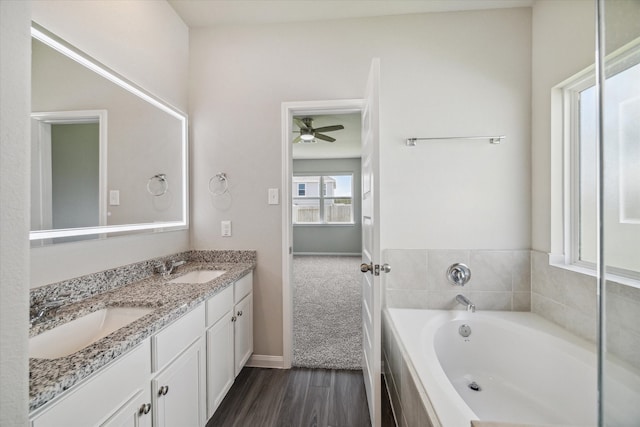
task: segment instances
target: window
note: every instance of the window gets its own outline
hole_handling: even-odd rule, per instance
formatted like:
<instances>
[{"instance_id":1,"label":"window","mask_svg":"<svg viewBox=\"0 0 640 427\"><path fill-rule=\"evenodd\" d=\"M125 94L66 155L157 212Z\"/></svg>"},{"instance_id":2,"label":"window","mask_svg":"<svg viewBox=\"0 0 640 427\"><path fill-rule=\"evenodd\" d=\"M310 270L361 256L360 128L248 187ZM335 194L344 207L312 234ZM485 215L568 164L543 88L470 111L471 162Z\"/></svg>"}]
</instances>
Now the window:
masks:
<instances>
[{"instance_id":1,"label":"window","mask_svg":"<svg viewBox=\"0 0 640 427\"><path fill-rule=\"evenodd\" d=\"M353 224L353 174L333 174L331 175L293 175L293 187L297 189L296 194L293 195L293 209L292 216L294 224ZM301 188L305 189L301 194Z\"/></svg>"},{"instance_id":2,"label":"window","mask_svg":"<svg viewBox=\"0 0 640 427\"><path fill-rule=\"evenodd\" d=\"M605 262L609 272L619 276L640 279L640 259L637 252L637 243L640 239L640 153L640 43L608 58L603 103L604 124L603 129L604 141L602 154L605 166L602 187L604 191L602 224L605 234L604 244ZM564 264L595 270L598 248L598 186L597 110L594 71L586 71L561 86L564 117L563 121L564 171L564 236L563 240Z\"/></svg>"}]
</instances>

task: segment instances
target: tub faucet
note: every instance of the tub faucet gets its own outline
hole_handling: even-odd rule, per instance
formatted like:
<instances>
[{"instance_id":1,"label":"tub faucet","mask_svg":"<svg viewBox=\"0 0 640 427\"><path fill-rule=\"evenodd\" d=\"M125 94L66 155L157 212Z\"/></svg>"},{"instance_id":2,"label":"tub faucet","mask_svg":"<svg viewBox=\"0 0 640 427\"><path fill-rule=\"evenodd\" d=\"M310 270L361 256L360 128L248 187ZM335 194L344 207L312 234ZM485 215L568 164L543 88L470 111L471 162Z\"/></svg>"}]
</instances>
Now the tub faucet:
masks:
<instances>
[{"instance_id":1,"label":"tub faucet","mask_svg":"<svg viewBox=\"0 0 640 427\"><path fill-rule=\"evenodd\" d=\"M170 261L172 262L166 264L161 262L156 265L156 269L161 275L162 273L162 277L166 279L169 278L174 268L185 264L187 262L183 260L180 261Z\"/></svg>"},{"instance_id":2,"label":"tub faucet","mask_svg":"<svg viewBox=\"0 0 640 427\"><path fill-rule=\"evenodd\" d=\"M465 306L467 311L475 312L476 308L474 304L467 298L463 295L462 294L458 294L455 299L456 299L456 301L464 306Z\"/></svg>"}]
</instances>

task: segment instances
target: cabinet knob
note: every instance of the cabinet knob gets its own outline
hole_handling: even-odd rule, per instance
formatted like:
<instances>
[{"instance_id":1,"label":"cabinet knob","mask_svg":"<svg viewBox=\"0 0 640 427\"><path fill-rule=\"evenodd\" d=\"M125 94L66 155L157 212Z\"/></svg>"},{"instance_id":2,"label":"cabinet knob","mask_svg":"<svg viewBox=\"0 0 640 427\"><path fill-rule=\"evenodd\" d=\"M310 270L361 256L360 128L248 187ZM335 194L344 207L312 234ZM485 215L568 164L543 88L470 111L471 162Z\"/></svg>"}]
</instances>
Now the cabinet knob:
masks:
<instances>
[{"instance_id":1,"label":"cabinet knob","mask_svg":"<svg viewBox=\"0 0 640 427\"><path fill-rule=\"evenodd\" d=\"M237 314L238 316L242 316L243 315L243 311L238 311Z\"/></svg>"},{"instance_id":2,"label":"cabinet knob","mask_svg":"<svg viewBox=\"0 0 640 427\"><path fill-rule=\"evenodd\" d=\"M238 319L237 318L236 316L232 316L231 321L234 322Z\"/></svg>"},{"instance_id":3,"label":"cabinet knob","mask_svg":"<svg viewBox=\"0 0 640 427\"><path fill-rule=\"evenodd\" d=\"M163 396L167 394L169 390L169 386L167 385L163 386L161 386L158 392L158 394L159 396Z\"/></svg>"},{"instance_id":4,"label":"cabinet knob","mask_svg":"<svg viewBox=\"0 0 640 427\"><path fill-rule=\"evenodd\" d=\"M151 409L151 404L149 403L144 403L146 404L142 404L138 411L139 415L145 415L149 413Z\"/></svg>"}]
</instances>

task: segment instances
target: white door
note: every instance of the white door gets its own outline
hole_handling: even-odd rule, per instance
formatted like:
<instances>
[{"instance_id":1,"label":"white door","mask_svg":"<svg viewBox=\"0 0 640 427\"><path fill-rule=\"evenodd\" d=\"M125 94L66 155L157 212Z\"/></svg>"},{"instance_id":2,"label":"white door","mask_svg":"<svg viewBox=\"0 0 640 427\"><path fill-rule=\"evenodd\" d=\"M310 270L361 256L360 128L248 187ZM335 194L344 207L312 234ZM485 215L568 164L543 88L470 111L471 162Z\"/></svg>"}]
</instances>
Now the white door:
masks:
<instances>
[{"instance_id":1,"label":"white door","mask_svg":"<svg viewBox=\"0 0 640 427\"><path fill-rule=\"evenodd\" d=\"M362 115L362 178L362 259L363 267L368 267L367 271L363 271L362 290L363 373L372 426L379 427L381 420L381 294L378 262L380 253L379 240L379 131L379 80L380 66L379 59L373 59L365 94Z\"/></svg>"}]
</instances>

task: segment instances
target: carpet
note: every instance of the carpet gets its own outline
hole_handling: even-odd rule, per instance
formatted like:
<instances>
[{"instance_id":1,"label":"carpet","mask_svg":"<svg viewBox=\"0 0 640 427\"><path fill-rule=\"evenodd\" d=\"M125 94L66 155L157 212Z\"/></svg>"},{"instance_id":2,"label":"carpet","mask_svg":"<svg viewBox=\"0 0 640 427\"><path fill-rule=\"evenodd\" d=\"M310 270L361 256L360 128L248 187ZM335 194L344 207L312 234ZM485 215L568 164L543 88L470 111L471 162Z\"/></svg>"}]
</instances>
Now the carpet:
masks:
<instances>
[{"instance_id":1,"label":"carpet","mask_svg":"<svg viewBox=\"0 0 640 427\"><path fill-rule=\"evenodd\" d=\"M297 367L335 369L362 369L362 352L361 285L362 275L360 268L361 258L354 256L294 256L293 264L294 306L293 326L294 338L293 365Z\"/></svg>"}]
</instances>

